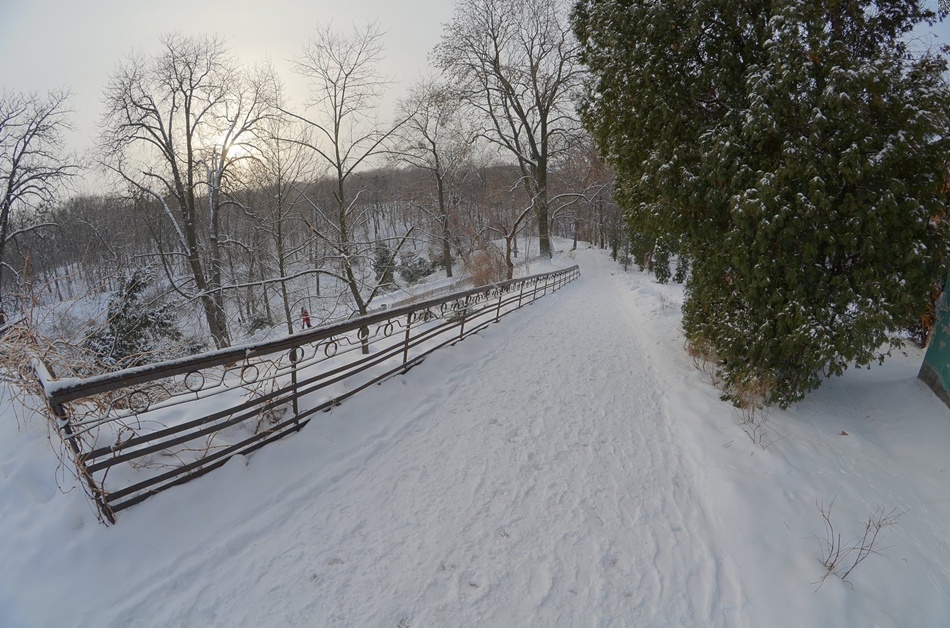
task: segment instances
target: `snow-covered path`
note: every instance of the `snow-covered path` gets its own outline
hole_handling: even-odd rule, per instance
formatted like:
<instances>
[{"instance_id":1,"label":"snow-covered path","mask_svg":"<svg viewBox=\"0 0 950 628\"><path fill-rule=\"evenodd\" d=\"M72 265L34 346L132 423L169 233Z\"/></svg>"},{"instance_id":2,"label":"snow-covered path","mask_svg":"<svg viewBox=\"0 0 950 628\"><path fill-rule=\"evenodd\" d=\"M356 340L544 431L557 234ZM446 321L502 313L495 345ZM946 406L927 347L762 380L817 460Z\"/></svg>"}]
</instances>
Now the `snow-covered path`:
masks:
<instances>
[{"instance_id":1,"label":"snow-covered path","mask_svg":"<svg viewBox=\"0 0 950 628\"><path fill-rule=\"evenodd\" d=\"M495 342L492 330L437 357L406 377L425 379L432 388L422 397L392 406L387 399L391 383L339 411L343 421L383 408L392 430L333 473L342 477L325 491L309 495L287 536L309 540L293 550L306 556L289 575L276 559L268 569L289 577L283 586L307 587L292 596L293 618L322 617L367 625L453 625L602 624L614 620L629 625L705 623L735 605L731 599L713 599L710 592L735 596L728 569L702 541L704 528L702 499L695 489L695 475L681 451L634 320L624 310L606 262L599 255L584 259L582 280L535 305L545 311L505 321L505 343ZM259 601L246 599L239 615L264 620L273 609L254 610ZM670 581L684 573L687 581Z\"/></svg>"},{"instance_id":2,"label":"snow-covered path","mask_svg":"<svg viewBox=\"0 0 950 628\"><path fill-rule=\"evenodd\" d=\"M680 287L657 285L648 275L621 272L603 251L579 250L582 278L461 343L437 352L410 372L370 389L311 421L303 431L121 513L118 526L98 526L83 494L57 492L43 418L0 426L0 482L0 627L83 626L734 626L947 625L950 590L950 542L944 525L950 516L945 448L950 439L947 411L914 376L921 354L900 355L876 371L850 373L768 424L772 445L766 450L748 440L706 374L692 368L678 332ZM823 570L815 551L823 526L815 505L838 495L835 520L847 538L878 505L906 512L883 552L860 566L850 585L832 577L816 592Z\"/></svg>"},{"instance_id":3,"label":"snow-covered path","mask_svg":"<svg viewBox=\"0 0 950 628\"><path fill-rule=\"evenodd\" d=\"M274 488L266 508L248 504L233 540L171 554L134 595L115 599L117 624L212 623L220 625L604 625L704 625L723 622L738 605L738 592L729 566L706 544L703 499L696 488L696 475L665 410L665 395L652 371L649 349L638 335L638 323L620 299L614 267L599 253L580 255L581 279L479 335L434 356L399 380L391 380L310 423L304 433L254 457L248 470L230 468L244 477L262 471L280 448L297 450L308 439L316 452L294 486ZM184 488L153 501L182 502ZM126 516L118 529L137 525Z\"/></svg>"}]
</instances>

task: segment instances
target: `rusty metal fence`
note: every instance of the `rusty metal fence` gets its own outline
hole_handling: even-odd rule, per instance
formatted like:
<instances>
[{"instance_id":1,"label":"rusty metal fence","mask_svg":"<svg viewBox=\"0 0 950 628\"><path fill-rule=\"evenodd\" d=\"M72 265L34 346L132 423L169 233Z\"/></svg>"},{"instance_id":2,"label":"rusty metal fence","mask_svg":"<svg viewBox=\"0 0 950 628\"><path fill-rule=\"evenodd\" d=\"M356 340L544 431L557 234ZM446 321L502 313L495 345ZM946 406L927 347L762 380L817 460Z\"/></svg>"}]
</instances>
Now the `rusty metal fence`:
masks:
<instances>
[{"instance_id":1,"label":"rusty metal fence","mask_svg":"<svg viewBox=\"0 0 950 628\"><path fill-rule=\"evenodd\" d=\"M55 379L42 361L33 362L52 413L78 471L103 520L114 524L116 513L162 491L207 473L236 455L246 454L301 428L316 414L327 410L368 387L412 368L435 350L458 341L579 277L579 269L575 267L472 289L314 329L264 343L231 348L82 379Z\"/></svg>"}]
</instances>

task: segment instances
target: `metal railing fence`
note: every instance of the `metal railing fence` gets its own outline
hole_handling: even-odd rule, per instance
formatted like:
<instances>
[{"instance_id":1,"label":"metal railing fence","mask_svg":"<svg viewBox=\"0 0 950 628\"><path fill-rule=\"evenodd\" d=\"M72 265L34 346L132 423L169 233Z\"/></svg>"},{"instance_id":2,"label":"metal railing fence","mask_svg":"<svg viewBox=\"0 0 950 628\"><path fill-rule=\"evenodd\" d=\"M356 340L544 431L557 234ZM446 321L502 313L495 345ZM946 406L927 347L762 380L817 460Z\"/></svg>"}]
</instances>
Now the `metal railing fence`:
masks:
<instances>
[{"instance_id":1,"label":"metal railing fence","mask_svg":"<svg viewBox=\"0 0 950 628\"><path fill-rule=\"evenodd\" d=\"M368 387L412 368L435 350L458 341L577 278L580 270L576 267L483 286L325 326L259 344L230 348L82 379L55 379L39 359L33 363L51 410L78 471L104 520L114 524L116 513L162 491L209 472L237 454L247 454L304 426L314 414L327 410Z\"/></svg>"}]
</instances>

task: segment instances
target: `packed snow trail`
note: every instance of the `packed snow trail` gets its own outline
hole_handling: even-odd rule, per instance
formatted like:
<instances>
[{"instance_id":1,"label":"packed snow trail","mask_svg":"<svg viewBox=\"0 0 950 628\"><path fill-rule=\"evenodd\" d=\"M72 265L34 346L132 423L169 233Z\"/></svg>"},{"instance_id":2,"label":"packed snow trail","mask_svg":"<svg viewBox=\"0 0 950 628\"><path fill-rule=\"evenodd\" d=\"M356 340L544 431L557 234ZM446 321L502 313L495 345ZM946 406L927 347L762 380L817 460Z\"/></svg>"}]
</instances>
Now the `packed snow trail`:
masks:
<instances>
[{"instance_id":1,"label":"packed snow trail","mask_svg":"<svg viewBox=\"0 0 950 628\"><path fill-rule=\"evenodd\" d=\"M660 285L643 272L624 273L600 251L577 251L582 278L458 344L438 351L407 374L373 387L313 420L300 432L122 512L117 526L101 527L82 492L59 493L71 480L49 452L46 417L23 412L0 381L0 613L0 627L263 626L950 626L950 457L950 411L915 377L923 353L910 347L871 370L851 370L788 411L775 411L767 427L767 449L745 436L735 412L684 351L679 320L683 286ZM827 573L818 551L825 528L816 506L834 499L836 528L846 540L859 535L869 513L893 508L903 513L897 525L883 531L881 551L860 564L847 583Z\"/></svg>"},{"instance_id":2,"label":"packed snow trail","mask_svg":"<svg viewBox=\"0 0 950 628\"><path fill-rule=\"evenodd\" d=\"M247 502L237 511L239 531L220 544L211 535L192 552L170 555L147 579L114 600L114 624L319 625L435 626L440 625L738 625L739 592L730 564L707 542L704 503L689 456L665 407L665 396L651 367L650 347L639 340L638 322L625 308L611 262L600 252L579 252L582 278L447 351L439 352L403 377L389 381L318 417L301 433L253 456L247 469L234 460L218 473L240 474L239 487L265 471L282 449L312 446L311 470L288 473L297 480L287 487L271 486L271 498L255 504L257 490L230 498ZM185 500L184 489L159 496L143 508L201 508L201 489ZM137 526L127 515L117 528Z\"/></svg>"}]
</instances>

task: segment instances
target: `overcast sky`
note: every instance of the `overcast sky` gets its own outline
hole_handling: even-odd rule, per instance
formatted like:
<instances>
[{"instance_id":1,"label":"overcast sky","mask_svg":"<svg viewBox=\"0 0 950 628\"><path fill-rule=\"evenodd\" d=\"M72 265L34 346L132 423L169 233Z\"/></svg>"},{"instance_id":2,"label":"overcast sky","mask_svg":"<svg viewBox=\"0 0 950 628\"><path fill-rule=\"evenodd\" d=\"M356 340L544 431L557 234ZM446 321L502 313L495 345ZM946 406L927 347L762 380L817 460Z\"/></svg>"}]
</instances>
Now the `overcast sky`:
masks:
<instances>
[{"instance_id":1,"label":"overcast sky","mask_svg":"<svg viewBox=\"0 0 950 628\"><path fill-rule=\"evenodd\" d=\"M331 20L336 28L344 31L377 19L388 32L385 38L387 60L381 70L401 81L393 90L392 102L427 68L427 55L441 37L442 25L450 20L454 3L448 0L220 0L0 0L0 87L25 92L65 88L72 92L74 132L67 139L70 147L80 152L93 144L101 111L100 98L110 73L132 52L154 53L159 48L161 35L177 31L185 35L219 35L225 38L232 52L249 65L269 57L284 81L290 95L301 108L307 91L301 79L290 71L287 60L298 55L317 25ZM937 33L924 41L950 43L950 21L937 26Z\"/></svg>"},{"instance_id":2,"label":"overcast sky","mask_svg":"<svg viewBox=\"0 0 950 628\"><path fill-rule=\"evenodd\" d=\"M317 24L331 21L336 29L350 31L354 23L361 25L376 18L388 33L385 38L386 58L383 73L396 76L400 83L395 86L393 100L427 68L427 55L440 38L443 24L451 19L453 2L449 0L0 0L0 87L25 92L65 88L72 92L73 131L67 142L78 151L88 148L94 141L101 112L101 94L110 74L131 52L153 53L159 49L161 35L177 31L185 35L221 35L232 52L249 65L269 57L287 86L289 95L301 106L307 90L290 70L286 60L299 54Z\"/></svg>"}]
</instances>

